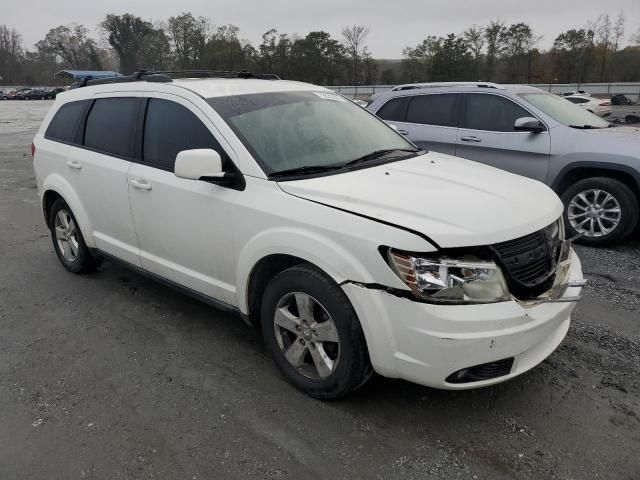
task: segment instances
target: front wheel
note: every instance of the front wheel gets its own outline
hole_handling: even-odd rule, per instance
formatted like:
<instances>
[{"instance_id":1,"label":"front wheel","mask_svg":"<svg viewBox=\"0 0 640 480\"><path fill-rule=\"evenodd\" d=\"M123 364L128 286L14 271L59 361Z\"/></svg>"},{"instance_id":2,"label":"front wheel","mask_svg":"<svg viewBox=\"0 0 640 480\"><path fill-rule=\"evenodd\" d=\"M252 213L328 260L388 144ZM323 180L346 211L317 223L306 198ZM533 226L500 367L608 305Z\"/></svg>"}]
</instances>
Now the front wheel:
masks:
<instances>
[{"instance_id":1,"label":"front wheel","mask_svg":"<svg viewBox=\"0 0 640 480\"><path fill-rule=\"evenodd\" d=\"M76 219L71 210L65 201L61 199L57 199L53 204L48 215L50 231L55 251L60 261L67 270L74 273L88 273L95 270L102 262L102 257L96 256L90 251L85 242Z\"/></svg>"},{"instance_id":2,"label":"front wheel","mask_svg":"<svg viewBox=\"0 0 640 480\"><path fill-rule=\"evenodd\" d=\"M572 185L563 193L562 198L565 208L565 227L568 233L568 237L582 235L576 242L592 246L605 246L624 239L632 232L638 222L639 212L638 201L631 189L618 180L604 177L595 177L581 180Z\"/></svg>"},{"instance_id":3,"label":"front wheel","mask_svg":"<svg viewBox=\"0 0 640 480\"><path fill-rule=\"evenodd\" d=\"M312 397L324 399L341 397L357 389L370 377L372 370L363 331L353 308L344 293L333 280L311 265L303 264L288 269L275 276L267 286L262 300L261 315L261 325L265 343L277 366L291 384Z\"/></svg>"}]
</instances>

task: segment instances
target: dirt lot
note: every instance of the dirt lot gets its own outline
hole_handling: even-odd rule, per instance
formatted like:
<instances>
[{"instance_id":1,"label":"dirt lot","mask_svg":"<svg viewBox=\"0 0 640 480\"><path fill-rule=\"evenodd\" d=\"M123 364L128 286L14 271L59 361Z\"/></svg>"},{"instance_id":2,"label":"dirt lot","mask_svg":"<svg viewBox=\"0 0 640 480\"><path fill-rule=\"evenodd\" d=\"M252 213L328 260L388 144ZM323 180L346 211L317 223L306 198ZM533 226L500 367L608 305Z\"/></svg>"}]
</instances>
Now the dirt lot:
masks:
<instances>
[{"instance_id":1,"label":"dirt lot","mask_svg":"<svg viewBox=\"0 0 640 480\"><path fill-rule=\"evenodd\" d=\"M306 397L284 383L266 355L257 334L242 322L108 262L93 276L75 276L64 271L55 257L38 205L28 144L51 102L0 102L0 419L0 479L235 479L239 478L424 479L640 479L640 235L623 245L606 250L578 249L587 277L591 279L566 340L549 359L529 373L500 386L467 392L440 391L378 377L346 401L320 402Z\"/></svg>"}]
</instances>

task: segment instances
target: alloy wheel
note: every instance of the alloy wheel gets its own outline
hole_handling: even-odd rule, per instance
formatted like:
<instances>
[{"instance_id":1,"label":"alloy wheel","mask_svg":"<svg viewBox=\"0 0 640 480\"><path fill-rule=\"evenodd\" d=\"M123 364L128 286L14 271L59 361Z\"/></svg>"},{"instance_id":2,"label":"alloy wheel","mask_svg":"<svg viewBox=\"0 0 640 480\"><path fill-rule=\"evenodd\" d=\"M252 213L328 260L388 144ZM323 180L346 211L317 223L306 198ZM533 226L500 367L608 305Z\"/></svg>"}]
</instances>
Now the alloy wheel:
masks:
<instances>
[{"instance_id":1,"label":"alloy wheel","mask_svg":"<svg viewBox=\"0 0 640 480\"><path fill-rule=\"evenodd\" d=\"M324 307L313 297L307 294L299 292L285 294L277 304L274 319L274 327L277 343L287 361L302 375L311 379L323 379L331 375L337 368L340 358L340 342L337 328L333 320Z\"/></svg>"},{"instance_id":2,"label":"alloy wheel","mask_svg":"<svg viewBox=\"0 0 640 480\"><path fill-rule=\"evenodd\" d=\"M59 250L67 261L72 262L77 258L79 245L78 238L78 232L74 221L69 212L63 209L59 209L56 215L54 223L55 235Z\"/></svg>"},{"instance_id":3,"label":"alloy wheel","mask_svg":"<svg viewBox=\"0 0 640 480\"><path fill-rule=\"evenodd\" d=\"M619 201L610 193L601 189L589 189L579 193L572 198L567 209L567 216L570 223L575 231L587 237L599 237L607 235L617 228L620 223L622 213Z\"/></svg>"}]
</instances>

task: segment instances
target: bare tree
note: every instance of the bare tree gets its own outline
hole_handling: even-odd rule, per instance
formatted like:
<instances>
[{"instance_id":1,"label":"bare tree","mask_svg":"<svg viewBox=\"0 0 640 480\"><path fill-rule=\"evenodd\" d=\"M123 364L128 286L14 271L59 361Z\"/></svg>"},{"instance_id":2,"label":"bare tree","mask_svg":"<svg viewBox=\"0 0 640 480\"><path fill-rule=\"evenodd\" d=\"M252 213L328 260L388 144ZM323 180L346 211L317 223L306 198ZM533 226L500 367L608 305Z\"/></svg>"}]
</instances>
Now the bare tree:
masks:
<instances>
[{"instance_id":1,"label":"bare tree","mask_svg":"<svg viewBox=\"0 0 640 480\"><path fill-rule=\"evenodd\" d=\"M475 24L463 31L462 37L473 55L475 66L475 79L479 80L480 75L481 57L485 42L485 34L484 27Z\"/></svg>"},{"instance_id":2,"label":"bare tree","mask_svg":"<svg viewBox=\"0 0 640 480\"><path fill-rule=\"evenodd\" d=\"M16 81L19 77L18 69L23 56L22 37L16 30L5 25L0 25L0 81L10 84Z\"/></svg>"},{"instance_id":3,"label":"bare tree","mask_svg":"<svg viewBox=\"0 0 640 480\"><path fill-rule=\"evenodd\" d=\"M352 75L353 83L357 85L360 61L364 48L364 41L369 32L368 26L354 25L343 27L342 34L345 46L348 52L352 68Z\"/></svg>"},{"instance_id":4,"label":"bare tree","mask_svg":"<svg viewBox=\"0 0 640 480\"><path fill-rule=\"evenodd\" d=\"M613 26L613 48L614 52L618 51L620 44L624 37L625 23L626 20L623 11L620 12Z\"/></svg>"}]
</instances>

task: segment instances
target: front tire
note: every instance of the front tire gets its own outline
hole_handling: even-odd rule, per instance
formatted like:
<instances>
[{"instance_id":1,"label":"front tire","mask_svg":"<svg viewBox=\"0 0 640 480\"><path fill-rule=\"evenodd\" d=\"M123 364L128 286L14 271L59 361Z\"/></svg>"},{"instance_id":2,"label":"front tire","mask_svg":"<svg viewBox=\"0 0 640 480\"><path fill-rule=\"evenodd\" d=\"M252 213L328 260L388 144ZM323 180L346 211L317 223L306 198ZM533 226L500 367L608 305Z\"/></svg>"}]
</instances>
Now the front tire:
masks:
<instances>
[{"instance_id":1,"label":"front tire","mask_svg":"<svg viewBox=\"0 0 640 480\"><path fill-rule=\"evenodd\" d=\"M621 241L629 235L637 225L639 216L638 200L630 188L620 181L605 177L594 177L581 180L568 187L562 195L562 200L565 206L564 219L568 237L582 235L576 242L586 245L598 247L608 245Z\"/></svg>"},{"instance_id":2,"label":"front tire","mask_svg":"<svg viewBox=\"0 0 640 480\"><path fill-rule=\"evenodd\" d=\"M261 325L265 344L278 368L292 385L314 398L325 399L341 397L355 390L366 382L371 375L372 371L365 339L360 323L347 297L333 280L309 264L301 264L288 269L275 276L266 287L262 300L261 315Z\"/></svg>"},{"instance_id":3,"label":"front tire","mask_svg":"<svg viewBox=\"0 0 640 480\"><path fill-rule=\"evenodd\" d=\"M86 245L76 219L71 210L65 201L59 198L53 204L48 214L49 226L55 251L62 265L69 271L73 273L88 273L97 269L102 262L103 258L93 254Z\"/></svg>"}]
</instances>

